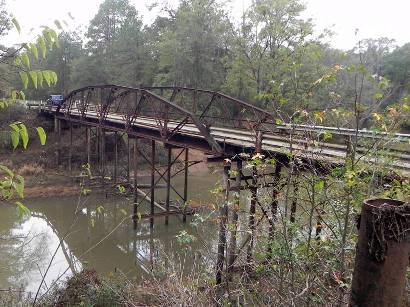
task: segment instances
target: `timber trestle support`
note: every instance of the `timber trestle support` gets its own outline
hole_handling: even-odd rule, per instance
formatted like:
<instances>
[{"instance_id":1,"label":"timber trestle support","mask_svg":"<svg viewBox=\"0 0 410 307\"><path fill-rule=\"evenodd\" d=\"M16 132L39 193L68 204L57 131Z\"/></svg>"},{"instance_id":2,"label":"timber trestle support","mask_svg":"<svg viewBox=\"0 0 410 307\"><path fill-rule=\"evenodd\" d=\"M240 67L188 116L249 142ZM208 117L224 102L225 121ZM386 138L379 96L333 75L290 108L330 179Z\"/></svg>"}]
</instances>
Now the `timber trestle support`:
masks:
<instances>
[{"instance_id":1,"label":"timber trestle support","mask_svg":"<svg viewBox=\"0 0 410 307\"><path fill-rule=\"evenodd\" d=\"M169 224L169 216L182 216L182 222L186 222L186 217L195 213L192 209L187 207L189 176L188 168L202 161L189 161L189 147L180 147L150 139L145 139L117 131L113 131L97 126L82 125L56 117L54 122L57 141L55 146L56 164L58 168L64 167L73 179L74 169L77 161L73 161L74 156L83 164L82 168L87 168L90 173L89 180L98 180L98 184L90 184L90 186L104 188L106 197L112 194L124 194L124 192L116 193L108 191L118 189L124 191L127 186L132 190L132 204L131 209L134 228L136 228L139 220L150 219L150 228L154 227L154 218L164 217L165 226ZM181 190L174 186L173 179L182 173L183 179L183 186ZM155 191L159 188L166 188L166 194L165 199L157 200ZM138 181L146 172L149 167L150 179L150 184L143 184ZM167 158L165 166L159 164L159 151L165 152ZM64 147L64 138L68 133L69 145ZM144 208L144 202L149 204L148 213ZM62 154L66 147L68 149L67 155ZM67 133L63 132L65 126L69 128ZM143 173L142 168L146 169Z\"/></svg>"}]
</instances>

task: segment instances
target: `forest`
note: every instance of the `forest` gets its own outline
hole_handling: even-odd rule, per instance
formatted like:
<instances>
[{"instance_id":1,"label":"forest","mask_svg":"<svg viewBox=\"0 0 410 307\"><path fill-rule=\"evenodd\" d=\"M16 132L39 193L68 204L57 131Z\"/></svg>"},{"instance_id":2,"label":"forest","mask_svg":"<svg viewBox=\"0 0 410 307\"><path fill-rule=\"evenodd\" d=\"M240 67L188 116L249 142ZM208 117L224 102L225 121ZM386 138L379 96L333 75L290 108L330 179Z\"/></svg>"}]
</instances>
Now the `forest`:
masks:
<instances>
[{"instance_id":1,"label":"forest","mask_svg":"<svg viewBox=\"0 0 410 307\"><path fill-rule=\"evenodd\" d=\"M86 247L87 252L109 238L116 230L131 231L123 225L136 217L130 214L131 195L126 197L127 205L104 206L98 203L85 206L91 188L86 185L96 170L82 160L82 131L73 131L73 124L64 128L26 116L17 100L44 101L52 94L69 95L71 91L89 86L112 85L134 88L167 87L195 88L220 92L267 111L273 120L263 133L275 135L275 127L289 127L286 136L289 144L274 153L257 149L223 157L214 164L206 166L213 185L210 195L178 233L164 240L154 239L160 255L152 256L148 278L136 281L120 270L102 274L80 258L76 260L86 268L61 283L51 282L46 286L44 274L35 296L27 298L28 305L54 306L345 306L361 300L350 293L352 288L358 289L359 271L373 293L379 292L379 285L390 284L386 280L372 283L373 274L357 268L359 233L370 228L369 243L364 248L377 268L389 260L388 247L402 244L395 252L402 257L402 273L395 276L403 286L394 288L396 304L379 306L410 306L409 266L410 244L408 240L410 225L409 216L410 184L409 180L410 86L410 42L398 47L393 39L385 37L360 39L352 50L338 50L326 42L333 34L329 29L317 34L313 20L301 18L306 8L301 0L256 0L235 20L223 3L215 0L180 0L177 6L154 4L159 13L151 24L145 24L137 8L127 0L104 0L83 32L73 19L44 27L35 40L18 46L0 46L0 173L1 202L16 202L20 220L29 219L30 212L23 195L25 180L17 155L30 156L39 170L27 171L28 182L44 186L38 178L53 168L63 174L77 170L81 179L79 200L72 220L87 219L84 228L90 233L102 224L110 227L96 246ZM117 150L128 156L128 184L130 180L131 145L136 156L138 137L121 136L118 144L117 131L111 133L111 143L97 150L107 150L107 164L117 162ZM6 0L0 0L0 38L12 31L20 31L20 25L6 9ZM170 160L175 153L165 145L158 145L155 157L155 142L140 141L141 151L148 154L152 143L152 163ZM69 146L58 142L61 135L71 142L69 166L50 163L57 151ZM360 211L369 198L385 199L382 212L365 217ZM247 112L227 103L219 114L234 117ZM328 149L344 151L336 162L326 157ZM35 146L28 147L28 130L39 135L40 140L30 137ZM248 130L257 137L259 127L248 120ZM120 249L129 251L131 243L127 241ZM78 165L71 165L72 156L77 154ZM60 238L59 249L71 234ZM95 145L102 132L96 128ZM119 194L126 193L126 187L118 186ZM352 133L345 135L338 130L347 128ZM296 125L316 128L295 130ZM185 199L183 207L196 203ZM175 254L169 244L179 247ZM0 294L0 303L8 301ZM112 179L101 175L104 182ZM196 192L203 189L199 182ZM142 222L141 229L149 228ZM169 179L172 171L168 165Z\"/></svg>"},{"instance_id":2,"label":"forest","mask_svg":"<svg viewBox=\"0 0 410 307\"><path fill-rule=\"evenodd\" d=\"M407 98L409 87L410 45L396 46L394 40L387 38L371 38L358 41L356 47L348 51L336 50L324 42L331 31L313 35L314 24L309 20L303 20L299 15L306 9L300 0L276 1L271 0L255 1L244 13L239 22L231 21L223 5L211 0L191 1L181 1L176 9L165 6L151 25L144 25L137 9L126 0L103 1L98 12L90 22L86 33L58 31L59 47L52 49L46 57L33 62L32 70L51 70L57 73L59 82L54 86L36 89L31 85L25 95L31 99L45 99L50 94L67 94L72 90L90 85L111 84L133 87L166 86L176 86L216 90L269 110L280 109L290 115L296 108L308 111L321 111L332 108L350 108L354 97L355 79L353 71L365 71L364 91L361 103L364 108L360 127L366 126L372 113L382 111L388 106ZM1 93L6 98L10 90L22 88L18 75L3 74ZM2 18L2 36L10 29L10 20ZM4 53L13 54L12 50L2 48ZM337 69L337 82L332 72ZM10 60L5 56L1 62ZM331 78L322 79L326 74ZM6 64L2 63L3 72Z\"/></svg>"}]
</instances>

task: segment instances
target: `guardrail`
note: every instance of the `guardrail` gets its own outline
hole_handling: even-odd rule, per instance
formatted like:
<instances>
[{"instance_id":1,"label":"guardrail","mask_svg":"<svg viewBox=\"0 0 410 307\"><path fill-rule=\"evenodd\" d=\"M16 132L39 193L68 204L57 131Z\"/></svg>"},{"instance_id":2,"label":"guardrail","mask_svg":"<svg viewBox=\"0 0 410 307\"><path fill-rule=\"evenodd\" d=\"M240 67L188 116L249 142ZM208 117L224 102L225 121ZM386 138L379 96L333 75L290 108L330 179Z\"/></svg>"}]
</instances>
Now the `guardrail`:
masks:
<instances>
[{"instance_id":1,"label":"guardrail","mask_svg":"<svg viewBox=\"0 0 410 307\"><path fill-rule=\"evenodd\" d=\"M335 134L346 136L355 136L371 138L376 138L391 137L396 138L399 140L410 141L410 134L398 133L389 133L381 131L367 130L363 129L361 130L357 130L349 128L338 127L318 126L301 125L291 124L286 124L282 125L277 125L276 128L283 131L289 131L293 130L307 132L305 131L314 132L328 131Z\"/></svg>"}]
</instances>

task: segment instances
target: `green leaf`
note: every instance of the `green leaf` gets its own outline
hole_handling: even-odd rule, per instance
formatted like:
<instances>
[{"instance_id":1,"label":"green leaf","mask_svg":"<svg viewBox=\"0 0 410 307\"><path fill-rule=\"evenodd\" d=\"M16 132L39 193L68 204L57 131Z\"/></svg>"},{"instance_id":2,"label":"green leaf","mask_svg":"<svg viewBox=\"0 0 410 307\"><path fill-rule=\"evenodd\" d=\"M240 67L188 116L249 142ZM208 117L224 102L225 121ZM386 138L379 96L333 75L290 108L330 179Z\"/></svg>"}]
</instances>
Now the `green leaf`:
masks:
<instances>
[{"instance_id":1,"label":"green leaf","mask_svg":"<svg viewBox=\"0 0 410 307\"><path fill-rule=\"evenodd\" d=\"M13 24L19 33L20 35L21 31L21 28L16 18L13 18L12 21Z\"/></svg>"},{"instance_id":2,"label":"green leaf","mask_svg":"<svg viewBox=\"0 0 410 307\"><path fill-rule=\"evenodd\" d=\"M39 47L41 51L43 59L45 58L46 54L46 47L45 42L42 36L38 36L37 41Z\"/></svg>"},{"instance_id":3,"label":"green leaf","mask_svg":"<svg viewBox=\"0 0 410 307\"><path fill-rule=\"evenodd\" d=\"M19 92L19 93L21 97L22 100L25 100L26 96L25 98L25 93L22 91Z\"/></svg>"},{"instance_id":4,"label":"green leaf","mask_svg":"<svg viewBox=\"0 0 410 307\"><path fill-rule=\"evenodd\" d=\"M30 51L30 50L29 46L25 43L24 44L23 42L22 47L28 51Z\"/></svg>"},{"instance_id":5,"label":"green leaf","mask_svg":"<svg viewBox=\"0 0 410 307\"><path fill-rule=\"evenodd\" d=\"M20 135L18 131L13 131L10 133L13 149L13 150L16 149L19 143L20 137Z\"/></svg>"},{"instance_id":6,"label":"green leaf","mask_svg":"<svg viewBox=\"0 0 410 307\"><path fill-rule=\"evenodd\" d=\"M15 203L17 206L19 219L20 219L25 215L30 216L30 210L20 202L18 201L15 202Z\"/></svg>"},{"instance_id":7,"label":"green leaf","mask_svg":"<svg viewBox=\"0 0 410 307\"><path fill-rule=\"evenodd\" d=\"M89 189L85 189L82 191L83 195L87 195L92 191Z\"/></svg>"},{"instance_id":8,"label":"green leaf","mask_svg":"<svg viewBox=\"0 0 410 307\"><path fill-rule=\"evenodd\" d=\"M33 54L36 59L38 59L38 49L36 45L32 43L30 43L30 49L32 54Z\"/></svg>"},{"instance_id":9,"label":"green leaf","mask_svg":"<svg viewBox=\"0 0 410 307\"><path fill-rule=\"evenodd\" d=\"M42 127L38 127L36 128L39 138L40 138L40 142L42 146L44 146L46 142L46 134L43 128Z\"/></svg>"},{"instance_id":10,"label":"green leaf","mask_svg":"<svg viewBox=\"0 0 410 307\"><path fill-rule=\"evenodd\" d=\"M51 79L52 83L55 85L57 84L58 80L58 78L57 74L53 71L49 71L49 72Z\"/></svg>"},{"instance_id":11,"label":"green leaf","mask_svg":"<svg viewBox=\"0 0 410 307\"><path fill-rule=\"evenodd\" d=\"M28 77L27 73L23 71L19 71L19 74L21 78L24 88L27 89L28 83Z\"/></svg>"},{"instance_id":12,"label":"green leaf","mask_svg":"<svg viewBox=\"0 0 410 307\"><path fill-rule=\"evenodd\" d=\"M22 62L20 57L16 57L14 63L15 65L19 67L22 66Z\"/></svg>"},{"instance_id":13,"label":"green leaf","mask_svg":"<svg viewBox=\"0 0 410 307\"><path fill-rule=\"evenodd\" d=\"M383 96L383 94L379 93L375 95L376 99L381 99Z\"/></svg>"},{"instance_id":14,"label":"green leaf","mask_svg":"<svg viewBox=\"0 0 410 307\"><path fill-rule=\"evenodd\" d=\"M32 80L33 84L35 88L36 90L38 86L37 81L37 72L35 71L29 71L29 74Z\"/></svg>"},{"instance_id":15,"label":"green leaf","mask_svg":"<svg viewBox=\"0 0 410 307\"><path fill-rule=\"evenodd\" d=\"M29 138L26 126L25 125L21 123L19 126L20 126L20 128L19 132L22 139L23 147L25 150L27 147L27 146Z\"/></svg>"},{"instance_id":16,"label":"green leaf","mask_svg":"<svg viewBox=\"0 0 410 307\"><path fill-rule=\"evenodd\" d=\"M10 169L3 165L0 165L0 170L1 170L6 173L7 173L8 177L13 178L14 176L14 174Z\"/></svg>"},{"instance_id":17,"label":"green leaf","mask_svg":"<svg viewBox=\"0 0 410 307\"><path fill-rule=\"evenodd\" d=\"M314 187L315 189L320 190L324 188L324 181L322 180L318 182L314 185Z\"/></svg>"},{"instance_id":18,"label":"green leaf","mask_svg":"<svg viewBox=\"0 0 410 307\"><path fill-rule=\"evenodd\" d=\"M19 132L20 129L16 123L13 123L9 125L14 131Z\"/></svg>"},{"instance_id":19,"label":"green leaf","mask_svg":"<svg viewBox=\"0 0 410 307\"><path fill-rule=\"evenodd\" d=\"M28 53L22 53L21 56L22 60L27 68L30 69L30 60L27 54Z\"/></svg>"},{"instance_id":20,"label":"green leaf","mask_svg":"<svg viewBox=\"0 0 410 307\"><path fill-rule=\"evenodd\" d=\"M140 212L137 212L137 217L139 221L140 221L142 217Z\"/></svg>"},{"instance_id":21,"label":"green leaf","mask_svg":"<svg viewBox=\"0 0 410 307\"><path fill-rule=\"evenodd\" d=\"M51 77L49 71L44 71L42 72L43 74L44 80L45 80L49 88L51 85Z\"/></svg>"},{"instance_id":22,"label":"green leaf","mask_svg":"<svg viewBox=\"0 0 410 307\"><path fill-rule=\"evenodd\" d=\"M57 47L59 47L59 41L57 33L56 34L55 30L51 29L49 29L49 32Z\"/></svg>"},{"instance_id":23,"label":"green leaf","mask_svg":"<svg viewBox=\"0 0 410 307\"><path fill-rule=\"evenodd\" d=\"M90 220L90 224L93 229L95 225L95 220L93 218L91 219Z\"/></svg>"},{"instance_id":24,"label":"green leaf","mask_svg":"<svg viewBox=\"0 0 410 307\"><path fill-rule=\"evenodd\" d=\"M17 193L18 193L19 197L23 199L24 197L24 181L23 183L19 183L13 182L13 186Z\"/></svg>"},{"instance_id":25,"label":"green leaf","mask_svg":"<svg viewBox=\"0 0 410 307\"><path fill-rule=\"evenodd\" d=\"M17 91L12 91L12 98L14 101L17 97Z\"/></svg>"},{"instance_id":26,"label":"green leaf","mask_svg":"<svg viewBox=\"0 0 410 307\"><path fill-rule=\"evenodd\" d=\"M40 87L43 87L43 79L44 81L43 75L41 71L36 71L37 75L37 80Z\"/></svg>"},{"instance_id":27,"label":"green leaf","mask_svg":"<svg viewBox=\"0 0 410 307\"><path fill-rule=\"evenodd\" d=\"M46 40L47 45L50 50L52 50L53 46L53 39L52 35L50 31L50 29L44 29L43 32L43 36Z\"/></svg>"},{"instance_id":28,"label":"green leaf","mask_svg":"<svg viewBox=\"0 0 410 307\"><path fill-rule=\"evenodd\" d=\"M54 22L57 27L59 30L63 30L63 26L62 28L60 21L59 23L59 20L55 20Z\"/></svg>"},{"instance_id":29,"label":"green leaf","mask_svg":"<svg viewBox=\"0 0 410 307\"><path fill-rule=\"evenodd\" d=\"M122 214L126 216L127 215L127 211L123 209L120 210L120 211Z\"/></svg>"},{"instance_id":30,"label":"green leaf","mask_svg":"<svg viewBox=\"0 0 410 307\"><path fill-rule=\"evenodd\" d=\"M98 206L97 209L96 209L99 214L103 213L104 209L104 207L102 206Z\"/></svg>"}]
</instances>

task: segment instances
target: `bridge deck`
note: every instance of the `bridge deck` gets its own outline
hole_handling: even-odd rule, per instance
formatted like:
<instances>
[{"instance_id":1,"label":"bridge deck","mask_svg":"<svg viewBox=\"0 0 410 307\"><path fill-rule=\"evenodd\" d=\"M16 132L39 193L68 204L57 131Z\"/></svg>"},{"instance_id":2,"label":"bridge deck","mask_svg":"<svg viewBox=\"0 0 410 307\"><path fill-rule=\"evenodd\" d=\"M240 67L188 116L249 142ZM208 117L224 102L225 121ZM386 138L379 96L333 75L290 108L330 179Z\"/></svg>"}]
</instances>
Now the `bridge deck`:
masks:
<instances>
[{"instance_id":1,"label":"bridge deck","mask_svg":"<svg viewBox=\"0 0 410 307\"><path fill-rule=\"evenodd\" d=\"M289 135L277 134L268 131L263 134L262 145L262 150L269 153L275 154L286 155L291 152L298 157L315 161L325 161L332 164L339 164L343 163L347 148L345 145L320 142L315 146L311 146L310 142L297 136L291 139ZM252 151L255 147L255 142L256 138L253 132L243 129L236 128L212 127L209 130L210 134L220 145L224 149L224 153L227 157L248 149ZM104 121L104 129L115 131L123 131L133 135L153 139L163 140L164 138L158 128L158 123L156 118L141 116L135 119L131 130L126 131L124 114L114 113L108 113ZM167 127L169 130L178 129L176 134L166 140L166 142L178 146L195 148L209 154L216 154L206 141L196 125L191 123L187 123L180 127L180 123L175 121L167 121ZM69 118L62 113L58 114L57 118L93 126L99 126L99 114L95 111L89 110L82 116L81 111L75 108L71 108ZM410 155L406 152L393 152L388 155L389 158L394 158L391 164L396 168L400 168L406 173L410 172ZM56 107L42 108L42 112L52 115L56 113ZM383 159L382 155L378 157L367 158L369 162L375 162L379 159ZM358 152L364 152L365 148L359 148ZM405 137L409 136L402 134Z\"/></svg>"}]
</instances>

